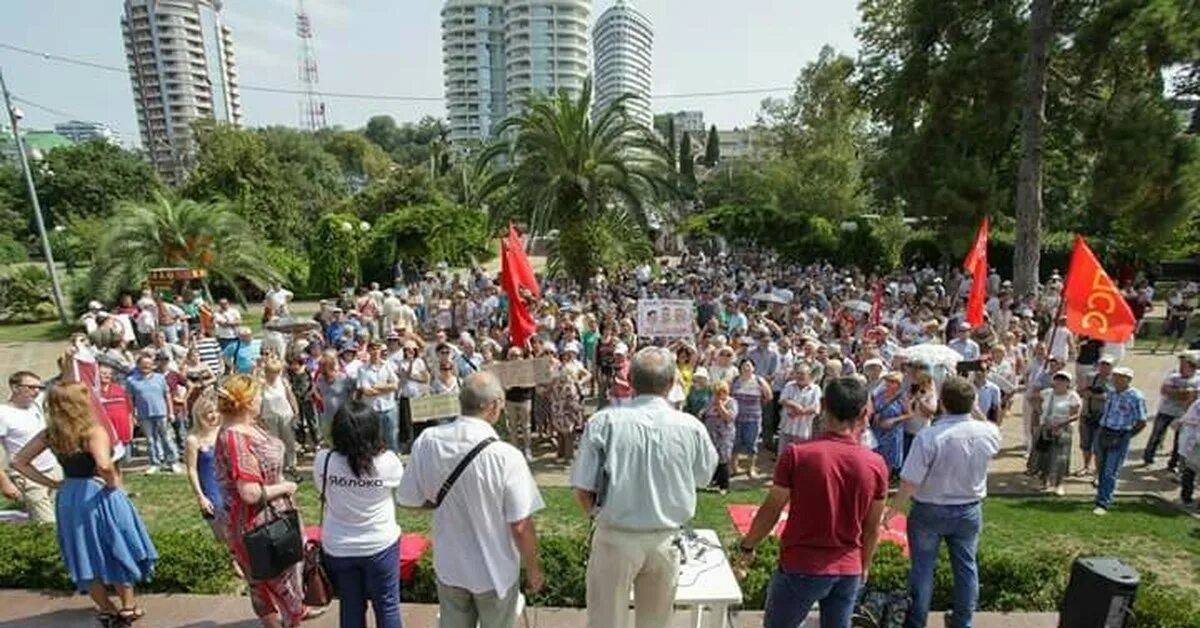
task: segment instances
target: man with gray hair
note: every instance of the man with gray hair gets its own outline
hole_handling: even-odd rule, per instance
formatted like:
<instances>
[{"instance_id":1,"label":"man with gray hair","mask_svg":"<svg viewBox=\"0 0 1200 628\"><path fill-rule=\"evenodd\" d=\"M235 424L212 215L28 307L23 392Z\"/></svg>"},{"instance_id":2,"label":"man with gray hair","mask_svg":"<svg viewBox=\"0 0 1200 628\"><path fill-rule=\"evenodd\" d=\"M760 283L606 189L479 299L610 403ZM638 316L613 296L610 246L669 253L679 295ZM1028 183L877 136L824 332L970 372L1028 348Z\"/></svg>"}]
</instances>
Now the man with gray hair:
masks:
<instances>
[{"instance_id":1,"label":"man with gray hair","mask_svg":"<svg viewBox=\"0 0 1200 628\"><path fill-rule=\"evenodd\" d=\"M673 409L665 398L675 382L675 358L669 350L652 347L641 350L634 356L630 371L635 397L629 403L601 410L589 419L579 444L579 451L570 475L579 505L597 521L587 572L588 628L623 628L628 624L630 588L635 588L636 627L660 628L668 624L672 614L680 557L673 540L695 514L696 489L709 485L719 459L703 425L691 416Z\"/></svg>"},{"instance_id":2,"label":"man with gray hair","mask_svg":"<svg viewBox=\"0 0 1200 628\"><path fill-rule=\"evenodd\" d=\"M494 374L484 371L468 376L461 386L459 397L461 416L451 423L425 429L413 444L411 458L396 495L401 506L434 509L434 562L440 613L439 628L511 628L515 623L519 594L518 579L523 561L530 593L540 590L543 578L537 554L537 539L532 516L545 505L522 452L499 439L493 427L502 415L506 392Z\"/></svg>"}]
</instances>

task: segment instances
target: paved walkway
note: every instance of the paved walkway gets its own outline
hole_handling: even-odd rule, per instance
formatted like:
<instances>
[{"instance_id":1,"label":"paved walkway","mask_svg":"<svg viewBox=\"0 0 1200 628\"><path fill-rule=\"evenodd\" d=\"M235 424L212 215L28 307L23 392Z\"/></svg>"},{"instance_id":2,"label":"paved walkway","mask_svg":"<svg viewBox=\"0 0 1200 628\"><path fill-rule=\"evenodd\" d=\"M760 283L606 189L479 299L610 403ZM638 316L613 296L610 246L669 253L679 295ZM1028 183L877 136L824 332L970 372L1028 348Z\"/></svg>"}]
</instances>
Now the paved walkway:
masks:
<instances>
[{"instance_id":1,"label":"paved walkway","mask_svg":"<svg viewBox=\"0 0 1200 628\"><path fill-rule=\"evenodd\" d=\"M147 612L147 616L136 624L137 628L256 628L261 625L255 619L247 599L231 596L149 595L138 599ZM23 591L0 591L0 628L67 628L96 626L89 600L84 596L71 596ZM1020 614L981 613L976 615L974 625L979 628L1052 628L1057 625L1057 615L1044 613ZM528 612L528 627L533 628L583 628L587 625L585 612L579 609L557 609L531 608ZM402 619L409 628L433 628L436 624L436 607L431 605L402 605ZM735 628L756 628L762 625L762 615L758 612L743 612L736 615ZM335 605L322 618L302 624L307 628L335 628L338 624ZM687 625L688 613L677 613L670 628L681 628ZM940 628L943 624L940 614L931 615L929 626ZM804 624L805 628L816 628L818 622L815 614Z\"/></svg>"}]
</instances>

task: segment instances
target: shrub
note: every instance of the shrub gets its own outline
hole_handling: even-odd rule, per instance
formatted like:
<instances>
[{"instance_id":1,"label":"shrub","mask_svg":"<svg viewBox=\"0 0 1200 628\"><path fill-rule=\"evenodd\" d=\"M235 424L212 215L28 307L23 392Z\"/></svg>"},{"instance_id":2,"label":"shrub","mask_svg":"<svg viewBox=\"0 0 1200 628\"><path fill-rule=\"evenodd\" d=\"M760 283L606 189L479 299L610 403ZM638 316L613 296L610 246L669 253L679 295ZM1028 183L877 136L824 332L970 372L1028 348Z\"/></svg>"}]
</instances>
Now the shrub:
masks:
<instances>
[{"instance_id":1,"label":"shrub","mask_svg":"<svg viewBox=\"0 0 1200 628\"><path fill-rule=\"evenodd\" d=\"M992 549L985 547L979 551L980 611L1056 611L1065 589L1066 579L1073 556L1060 552L1028 552L1018 548ZM160 556L153 578L138 587L140 591L162 593L226 594L235 591L242 585L229 567L228 551L208 533L156 531L151 534ZM0 587L45 590L70 590L72 586L63 567L53 526L0 524ZM548 607L584 607L586 598L586 568L589 546L586 535L574 533L542 536L539 548L545 579L544 590L529 599L532 605ZM1195 602L1194 592L1160 585L1148 575L1138 591L1132 625L1138 628L1200 628L1200 603ZM763 609L768 585L778 560L778 540L769 539L760 545L756 559L741 582L745 610ZM884 543L875 557L867 586L869 590L890 592L907 590L908 561L896 546ZM437 603L437 593L431 552L416 565L413 580L401 588L404 603ZM949 609L952 597L952 577L947 555L943 549L936 568L932 608ZM726 547L727 555L736 556L736 545Z\"/></svg>"},{"instance_id":2,"label":"shrub","mask_svg":"<svg viewBox=\"0 0 1200 628\"><path fill-rule=\"evenodd\" d=\"M52 289L48 273L43 267L32 265L22 265L0 272L0 322L9 323L27 323L55 319L56 311L51 295Z\"/></svg>"},{"instance_id":3,"label":"shrub","mask_svg":"<svg viewBox=\"0 0 1200 628\"><path fill-rule=\"evenodd\" d=\"M0 234L0 265L24 262L28 260L28 251L26 246L7 234Z\"/></svg>"},{"instance_id":4,"label":"shrub","mask_svg":"<svg viewBox=\"0 0 1200 628\"><path fill-rule=\"evenodd\" d=\"M283 279L285 286L297 291L305 290L308 286L310 267L308 259L286 248L275 246L267 246L265 250L265 258L267 262Z\"/></svg>"}]
</instances>

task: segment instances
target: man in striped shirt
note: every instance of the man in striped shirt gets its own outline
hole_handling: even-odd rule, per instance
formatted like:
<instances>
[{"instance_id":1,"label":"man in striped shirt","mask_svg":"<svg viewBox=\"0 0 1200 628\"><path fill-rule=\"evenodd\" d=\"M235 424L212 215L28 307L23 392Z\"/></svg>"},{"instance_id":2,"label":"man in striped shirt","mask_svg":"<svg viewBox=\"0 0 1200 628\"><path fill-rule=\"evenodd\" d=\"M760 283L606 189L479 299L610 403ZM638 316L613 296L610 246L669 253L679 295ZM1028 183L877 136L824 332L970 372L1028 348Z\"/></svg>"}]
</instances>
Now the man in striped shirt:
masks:
<instances>
[{"instance_id":1,"label":"man in striped shirt","mask_svg":"<svg viewBox=\"0 0 1200 628\"><path fill-rule=\"evenodd\" d=\"M217 377L221 377L225 373L225 368L222 350L217 339L213 337L213 333L211 329L205 328L201 334L194 339L194 347L197 351L201 360Z\"/></svg>"}]
</instances>

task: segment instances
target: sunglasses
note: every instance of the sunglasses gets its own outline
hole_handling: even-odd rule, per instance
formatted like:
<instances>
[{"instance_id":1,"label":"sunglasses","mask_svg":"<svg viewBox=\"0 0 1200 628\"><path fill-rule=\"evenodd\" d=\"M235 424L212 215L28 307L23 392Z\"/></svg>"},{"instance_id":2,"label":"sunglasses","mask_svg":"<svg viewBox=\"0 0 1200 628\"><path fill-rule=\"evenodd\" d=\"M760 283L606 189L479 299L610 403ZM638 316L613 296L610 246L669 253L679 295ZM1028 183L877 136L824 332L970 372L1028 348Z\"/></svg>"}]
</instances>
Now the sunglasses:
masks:
<instances>
[{"instance_id":1,"label":"sunglasses","mask_svg":"<svg viewBox=\"0 0 1200 628\"><path fill-rule=\"evenodd\" d=\"M43 384L16 384L13 388L26 388L32 390L43 390L47 387Z\"/></svg>"}]
</instances>

